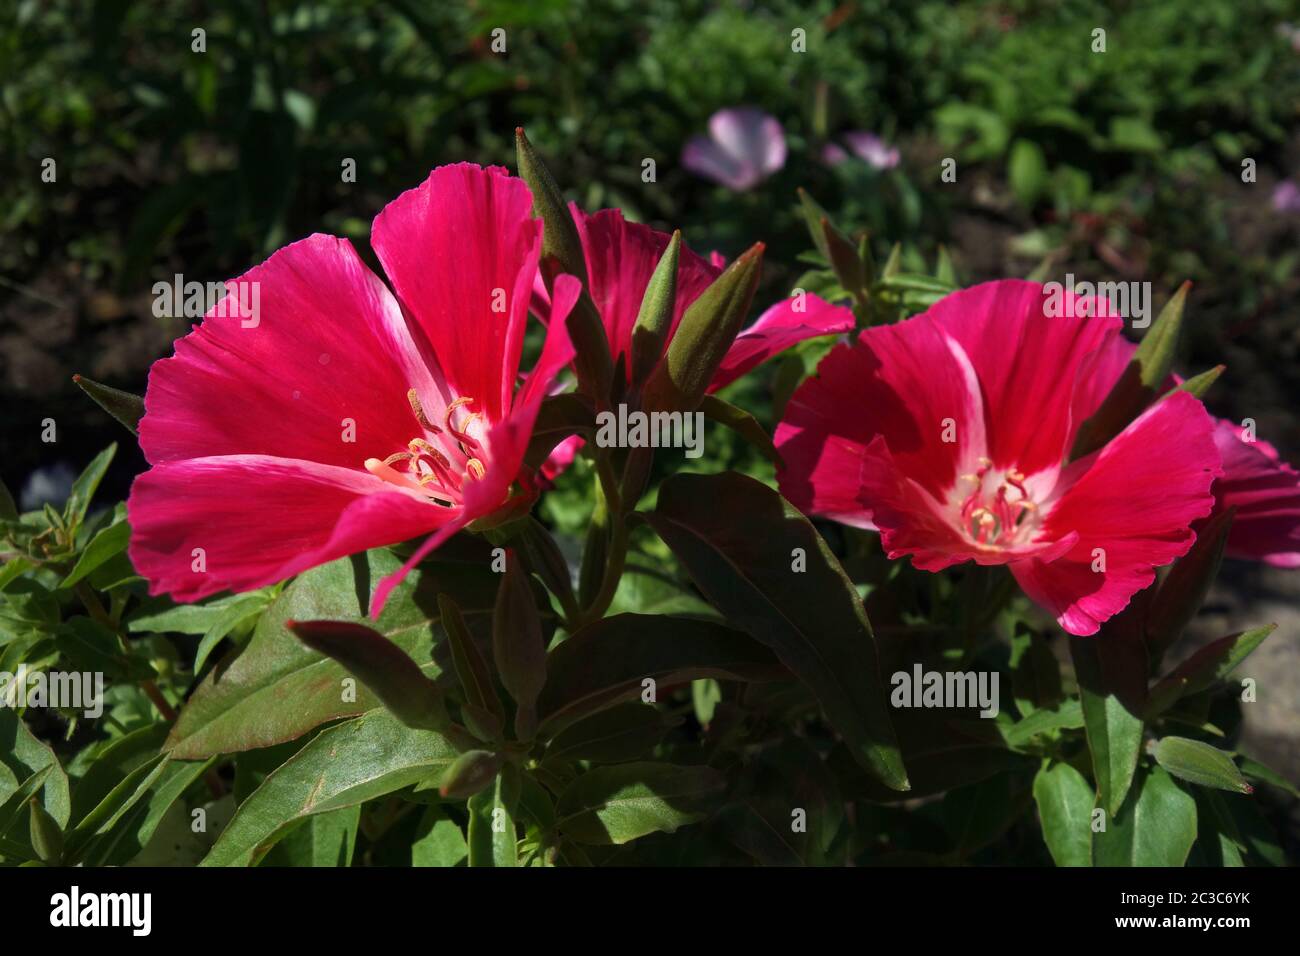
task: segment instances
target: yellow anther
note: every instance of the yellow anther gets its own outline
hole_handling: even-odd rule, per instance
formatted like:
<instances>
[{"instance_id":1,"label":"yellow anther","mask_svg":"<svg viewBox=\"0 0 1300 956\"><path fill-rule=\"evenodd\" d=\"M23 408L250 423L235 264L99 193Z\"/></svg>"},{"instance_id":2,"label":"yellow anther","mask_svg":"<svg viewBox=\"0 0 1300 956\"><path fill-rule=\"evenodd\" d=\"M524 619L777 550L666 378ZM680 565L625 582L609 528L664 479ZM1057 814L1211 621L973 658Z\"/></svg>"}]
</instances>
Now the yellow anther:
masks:
<instances>
[{"instance_id":1,"label":"yellow anther","mask_svg":"<svg viewBox=\"0 0 1300 956\"><path fill-rule=\"evenodd\" d=\"M441 430L429 421L423 409L419 398L415 388L410 388L407 394L408 401L417 420L423 427L436 433Z\"/></svg>"},{"instance_id":2,"label":"yellow anther","mask_svg":"<svg viewBox=\"0 0 1300 956\"><path fill-rule=\"evenodd\" d=\"M472 477L476 479L482 479L485 474L485 467L479 459L475 458L469 458L466 463L467 470Z\"/></svg>"}]
</instances>

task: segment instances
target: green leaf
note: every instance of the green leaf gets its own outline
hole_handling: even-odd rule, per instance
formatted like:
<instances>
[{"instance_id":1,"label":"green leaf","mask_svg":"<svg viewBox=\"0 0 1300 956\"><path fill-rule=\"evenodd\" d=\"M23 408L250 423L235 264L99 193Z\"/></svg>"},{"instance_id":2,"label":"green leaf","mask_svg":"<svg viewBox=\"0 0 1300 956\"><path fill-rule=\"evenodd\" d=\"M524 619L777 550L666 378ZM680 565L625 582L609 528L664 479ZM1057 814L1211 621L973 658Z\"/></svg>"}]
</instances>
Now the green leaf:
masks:
<instances>
[{"instance_id":1,"label":"green leaf","mask_svg":"<svg viewBox=\"0 0 1300 956\"><path fill-rule=\"evenodd\" d=\"M558 598L566 616L570 619L577 615L578 609L568 565L555 540L547 529L530 514L520 523L517 541L530 570L539 577L545 587Z\"/></svg>"},{"instance_id":2,"label":"green leaf","mask_svg":"<svg viewBox=\"0 0 1300 956\"><path fill-rule=\"evenodd\" d=\"M511 553L498 590L493 619L493 653L498 674L503 685L516 703L515 724L517 739L532 740L537 724L537 700L546 681L546 644L529 579L517 555Z\"/></svg>"},{"instance_id":3,"label":"green leaf","mask_svg":"<svg viewBox=\"0 0 1300 956\"><path fill-rule=\"evenodd\" d=\"M1300 798L1300 789L1280 774L1269 767L1251 758L1242 756L1240 760L1240 769L1245 776L1257 782L1272 786L1293 797Z\"/></svg>"},{"instance_id":4,"label":"green leaf","mask_svg":"<svg viewBox=\"0 0 1300 956\"><path fill-rule=\"evenodd\" d=\"M1010 663L1014 699L1021 716L1028 717L1034 710L1054 707L1060 703L1063 697L1060 666L1046 639L1036 632L1022 627L1017 629L1012 639Z\"/></svg>"},{"instance_id":5,"label":"green leaf","mask_svg":"<svg viewBox=\"0 0 1300 956\"><path fill-rule=\"evenodd\" d=\"M366 625L344 621L289 621L284 624L308 647L336 660L368 687L391 712L406 725L418 729L446 731L450 722L441 692L412 659L394 643Z\"/></svg>"},{"instance_id":6,"label":"green leaf","mask_svg":"<svg viewBox=\"0 0 1300 956\"><path fill-rule=\"evenodd\" d=\"M466 840L459 826L448 818L444 810L435 804L427 807L417 828L415 838L411 845L411 865L415 867L454 867L469 855Z\"/></svg>"},{"instance_id":7,"label":"green leaf","mask_svg":"<svg viewBox=\"0 0 1300 956\"><path fill-rule=\"evenodd\" d=\"M113 443L95 457L75 481L70 495L65 505L64 515L69 526L75 528L79 526L84 518L93 497L117 450L117 444Z\"/></svg>"},{"instance_id":8,"label":"green leaf","mask_svg":"<svg viewBox=\"0 0 1300 956\"><path fill-rule=\"evenodd\" d=\"M646 383L643 395L643 406L646 411L693 411L699 406L716 372L747 316L759 278L764 247L760 242L743 253L696 298L684 312L665 354Z\"/></svg>"},{"instance_id":9,"label":"green leaf","mask_svg":"<svg viewBox=\"0 0 1300 956\"><path fill-rule=\"evenodd\" d=\"M999 839L1027 809L1031 797L1027 776L1014 773L1001 773L975 784L949 791L943 798L941 812L944 825L952 838L955 852L961 859Z\"/></svg>"},{"instance_id":10,"label":"green leaf","mask_svg":"<svg viewBox=\"0 0 1300 956\"><path fill-rule=\"evenodd\" d=\"M1078 459L1102 447L1127 427L1155 398L1171 372L1182 322L1183 311L1190 283L1184 283L1164 307L1152 326L1145 334L1128 366L1095 413L1081 425L1071 456Z\"/></svg>"},{"instance_id":11,"label":"green leaf","mask_svg":"<svg viewBox=\"0 0 1300 956\"><path fill-rule=\"evenodd\" d=\"M264 865L300 867L347 867L351 865L355 849L357 832L359 828L361 807L353 806L314 816L277 843L264 858Z\"/></svg>"},{"instance_id":12,"label":"green leaf","mask_svg":"<svg viewBox=\"0 0 1300 956\"><path fill-rule=\"evenodd\" d=\"M244 751L295 739L321 723L380 707L379 698L363 685L355 689L355 699L344 695L344 680L352 680L345 667L300 643L284 626L287 620L333 619L366 622L370 599L380 579L399 568L401 560L386 551L375 551L322 565L295 579L262 615L247 646L238 656L210 671L183 708L165 747L178 759L200 759L217 754ZM486 629L498 578L487 565L447 563L424 563L395 589L373 628L416 661L426 661L442 636L437 632L436 597L439 592L455 593L471 625ZM436 681L443 668L432 660L420 668Z\"/></svg>"},{"instance_id":13,"label":"green leaf","mask_svg":"<svg viewBox=\"0 0 1300 956\"><path fill-rule=\"evenodd\" d=\"M1276 629L1276 623L1223 637L1200 649L1158 682L1150 691L1146 717L1150 720L1172 707L1182 697L1192 695L1208 688L1218 681L1224 679Z\"/></svg>"},{"instance_id":14,"label":"green leaf","mask_svg":"<svg viewBox=\"0 0 1300 956\"><path fill-rule=\"evenodd\" d=\"M573 435L580 435L589 440L596 430L595 411L587 397L574 392L567 392L546 397L542 402L530 436L528 449L525 454L525 461L533 468L540 467L559 443Z\"/></svg>"},{"instance_id":15,"label":"green leaf","mask_svg":"<svg viewBox=\"0 0 1300 956\"><path fill-rule=\"evenodd\" d=\"M313 815L353 806L442 774L458 754L439 733L408 728L385 710L376 710L323 731L268 777L241 806L201 865L208 866L251 865L294 826Z\"/></svg>"},{"instance_id":16,"label":"green leaf","mask_svg":"<svg viewBox=\"0 0 1300 956\"><path fill-rule=\"evenodd\" d=\"M1034 778L1033 793L1045 842L1054 862L1060 867L1076 867L1089 866L1091 862L1091 816L1094 805L1094 792L1084 777L1068 763L1058 762L1042 767Z\"/></svg>"},{"instance_id":17,"label":"green leaf","mask_svg":"<svg viewBox=\"0 0 1300 956\"><path fill-rule=\"evenodd\" d=\"M771 437L755 417L748 412L714 395L706 395L700 403L699 410L709 419L734 431L776 466L780 467L783 463Z\"/></svg>"},{"instance_id":18,"label":"green leaf","mask_svg":"<svg viewBox=\"0 0 1300 956\"><path fill-rule=\"evenodd\" d=\"M1247 794L1252 793L1254 789L1246 780L1233 762L1229 754L1197 740L1174 736L1165 736L1158 741L1153 750L1153 755L1160 766L1178 778L1207 787Z\"/></svg>"},{"instance_id":19,"label":"green leaf","mask_svg":"<svg viewBox=\"0 0 1300 956\"><path fill-rule=\"evenodd\" d=\"M58 759L49 746L35 736L13 710L7 707L0 707L0 761L17 780L26 780L36 773L48 769L49 773L43 784L43 802L46 809L60 827L66 827L69 821L71 806L69 780ZM0 778L0 799L8 799L11 795Z\"/></svg>"},{"instance_id":20,"label":"green leaf","mask_svg":"<svg viewBox=\"0 0 1300 956\"><path fill-rule=\"evenodd\" d=\"M73 375L73 382L102 408L134 435L138 434L139 422L145 413L144 402L140 396L99 383L79 375Z\"/></svg>"},{"instance_id":21,"label":"green leaf","mask_svg":"<svg viewBox=\"0 0 1300 956\"><path fill-rule=\"evenodd\" d=\"M1033 141L1019 138L1012 145L1008 161L1008 182L1015 197L1022 206L1030 207L1041 197L1048 183L1048 172L1046 160L1040 147Z\"/></svg>"},{"instance_id":22,"label":"green leaf","mask_svg":"<svg viewBox=\"0 0 1300 956\"><path fill-rule=\"evenodd\" d=\"M803 215L811 238L823 261L830 263L830 254L826 238L826 229L822 226L823 222L829 222L829 214L811 196L807 191L800 186L797 191L800 202L800 210Z\"/></svg>"},{"instance_id":23,"label":"green leaf","mask_svg":"<svg viewBox=\"0 0 1300 956\"><path fill-rule=\"evenodd\" d=\"M512 764L506 764L496 777L492 786L480 792L469 800L468 857L470 867L514 867L518 865L516 816L520 797L520 779L518 769Z\"/></svg>"},{"instance_id":24,"label":"green leaf","mask_svg":"<svg viewBox=\"0 0 1300 956\"><path fill-rule=\"evenodd\" d=\"M1016 748L1023 747L1036 735L1062 729L1075 729L1085 726L1083 711L1080 701L1071 699L1062 702L1054 708L1044 708L1034 711L1027 717L1013 724L1005 731L1004 736L1009 747Z\"/></svg>"},{"instance_id":25,"label":"green leaf","mask_svg":"<svg viewBox=\"0 0 1300 956\"><path fill-rule=\"evenodd\" d=\"M651 680L658 696L667 688L703 677L740 681L773 680L785 674L773 655L749 637L717 623L662 616L624 614L609 617L582 628L551 651L547 663L548 677L539 701L540 736L554 735L589 715L642 695Z\"/></svg>"},{"instance_id":26,"label":"green leaf","mask_svg":"<svg viewBox=\"0 0 1300 956\"><path fill-rule=\"evenodd\" d=\"M767 748L746 766L733 799L719 813L719 821L728 839L763 865L776 866L824 865L833 862L829 856L844 819L843 801L836 780L818 753L807 742L789 737L774 747Z\"/></svg>"},{"instance_id":27,"label":"green leaf","mask_svg":"<svg viewBox=\"0 0 1300 956\"><path fill-rule=\"evenodd\" d=\"M555 761L587 760L600 764L611 764L637 759L645 755L662 739L667 727L661 713L653 706L638 702L626 702L591 716L574 724L555 736L547 748L545 759Z\"/></svg>"},{"instance_id":28,"label":"green leaf","mask_svg":"<svg viewBox=\"0 0 1300 956\"><path fill-rule=\"evenodd\" d=\"M455 670L464 694L463 714L466 724L481 740L494 741L500 738L504 723L504 710L486 662L471 634L455 601L449 595L439 594L438 602Z\"/></svg>"},{"instance_id":29,"label":"green leaf","mask_svg":"<svg viewBox=\"0 0 1300 956\"><path fill-rule=\"evenodd\" d=\"M634 388L639 388L648 378L662 356L671 329L676 300L676 288L682 239L680 230L675 230L646 286L632 333L631 350L631 381Z\"/></svg>"},{"instance_id":30,"label":"green leaf","mask_svg":"<svg viewBox=\"0 0 1300 956\"><path fill-rule=\"evenodd\" d=\"M265 594L255 592L250 595L244 595L224 606L204 632L196 652L193 667L194 674L200 673L212 651L229 635L253 619L261 615L271 601Z\"/></svg>"},{"instance_id":31,"label":"green leaf","mask_svg":"<svg viewBox=\"0 0 1300 956\"><path fill-rule=\"evenodd\" d=\"M645 518L683 563L702 592L729 619L768 647L818 698L828 719L845 739L856 759L894 790L909 788L886 704L887 695L881 679L874 638L856 590L812 524L778 494L752 478L732 473L713 475L678 474L662 483L656 509Z\"/></svg>"},{"instance_id":32,"label":"green leaf","mask_svg":"<svg viewBox=\"0 0 1300 956\"><path fill-rule=\"evenodd\" d=\"M1184 865L1197 835L1197 810L1195 800L1177 785L1169 774L1158 766L1139 772L1121 809L1108 820L1104 831L1093 834L1093 864L1097 866L1133 866L1180 867Z\"/></svg>"},{"instance_id":33,"label":"green leaf","mask_svg":"<svg viewBox=\"0 0 1300 956\"><path fill-rule=\"evenodd\" d=\"M857 247L839 232L828 218L823 218L820 223L830 264L842 287L858 299L862 299L866 294L869 278L859 255Z\"/></svg>"},{"instance_id":34,"label":"green leaf","mask_svg":"<svg viewBox=\"0 0 1300 956\"><path fill-rule=\"evenodd\" d=\"M1095 777L1103 805L1111 815L1118 813L1132 782L1142 744L1143 718L1134 713L1131 704L1125 704L1116 688L1120 680L1104 668L1106 651L1100 646L1109 638L1104 635L1070 639L1070 646L1079 682L1084 724Z\"/></svg>"},{"instance_id":35,"label":"green leaf","mask_svg":"<svg viewBox=\"0 0 1300 956\"><path fill-rule=\"evenodd\" d=\"M1179 637L1200 608L1218 572L1236 510L1230 508L1212 516L1197 533L1197 537L1190 550L1176 561L1153 597L1147 619L1146 631L1147 643L1152 659L1157 662Z\"/></svg>"},{"instance_id":36,"label":"green leaf","mask_svg":"<svg viewBox=\"0 0 1300 956\"><path fill-rule=\"evenodd\" d=\"M81 553L72 569L60 584L59 588L68 588L80 581L111 558L126 550L130 537L130 527L124 518L99 531Z\"/></svg>"},{"instance_id":37,"label":"green leaf","mask_svg":"<svg viewBox=\"0 0 1300 956\"><path fill-rule=\"evenodd\" d=\"M35 796L28 801L30 816L30 841L39 858L47 864L55 864L61 861L64 846L62 829Z\"/></svg>"},{"instance_id":38,"label":"green leaf","mask_svg":"<svg viewBox=\"0 0 1300 956\"><path fill-rule=\"evenodd\" d=\"M3 481L0 481L0 521L17 521L19 517L19 513L14 498Z\"/></svg>"},{"instance_id":39,"label":"green leaf","mask_svg":"<svg viewBox=\"0 0 1300 956\"><path fill-rule=\"evenodd\" d=\"M726 781L719 772L708 767L639 762L594 769L578 778L561 794L556 807L557 828L562 835L577 842L592 845L624 844L653 832L674 832L681 826L703 819L702 801L722 791Z\"/></svg>"}]
</instances>

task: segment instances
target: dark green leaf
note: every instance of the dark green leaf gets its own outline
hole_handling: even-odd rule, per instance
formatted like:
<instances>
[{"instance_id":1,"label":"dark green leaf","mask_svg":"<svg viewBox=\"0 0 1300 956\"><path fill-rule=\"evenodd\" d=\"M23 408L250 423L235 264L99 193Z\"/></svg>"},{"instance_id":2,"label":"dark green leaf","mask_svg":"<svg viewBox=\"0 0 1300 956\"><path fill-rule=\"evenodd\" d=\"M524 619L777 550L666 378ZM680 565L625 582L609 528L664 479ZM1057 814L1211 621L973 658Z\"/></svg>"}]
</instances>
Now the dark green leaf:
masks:
<instances>
[{"instance_id":1,"label":"dark green leaf","mask_svg":"<svg viewBox=\"0 0 1300 956\"><path fill-rule=\"evenodd\" d=\"M536 605L527 574L517 556L511 553L497 593L493 622L493 653L498 674L503 685L516 703L515 726L518 740L531 740L536 730L537 718L537 700L546 681L546 646Z\"/></svg>"},{"instance_id":2,"label":"dark green leaf","mask_svg":"<svg viewBox=\"0 0 1300 956\"><path fill-rule=\"evenodd\" d=\"M1058 762L1041 768L1034 779L1033 793L1045 842L1056 866L1082 867L1091 865L1091 817L1095 802L1093 789L1082 775L1067 763Z\"/></svg>"},{"instance_id":3,"label":"dark green leaf","mask_svg":"<svg viewBox=\"0 0 1300 956\"><path fill-rule=\"evenodd\" d=\"M618 763L642 757L661 740L668 726L656 707L638 702L626 702L577 722L555 736L547 748L546 759L564 761L588 760L601 764Z\"/></svg>"},{"instance_id":4,"label":"dark green leaf","mask_svg":"<svg viewBox=\"0 0 1300 956\"><path fill-rule=\"evenodd\" d=\"M805 517L779 495L756 480L733 473L714 475L677 474L662 484L656 509L645 518L680 559L707 598L731 621L771 648L786 666L811 689L857 759L892 789L907 790L907 777L891 725L872 632L856 591L830 550Z\"/></svg>"},{"instance_id":5,"label":"dark green leaf","mask_svg":"<svg viewBox=\"0 0 1300 956\"><path fill-rule=\"evenodd\" d=\"M681 826L704 818L702 802L724 789L725 779L715 769L699 766L689 767L658 763L630 763L614 766L597 768L581 776L562 793L556 805L557 827L561 834L580 843L596 845L623 844L654 832L674 832Z\"/></svg>"},{"instance_id":6,"label":"dark green leaf","mask_svg":"<svg viewBox=\"0 0 1300 956\"><path fill-rule=\"evenodd\" d=\"M145 412L143 399L139 396L94 381L79 375L73 375L73 381L94 401L134 435L138 434L139 422Z\"/></svg>"},{"instance_id":7,"label":"dark green leaf","mask_svg":"<svg viewBox=\"0 0 1300 956\"><path fill-rule=\"evenodd\" d=\"M1195 801L1159 766L1139 771L1120 812L1109 817L1105 831L1093 833L1093 864L1097 866L1136 866L1181 867L1186 861L1197 834L1197 813Z\"/></svg>"},{"instance_id":8,"label":"dark green leaf","mask_svg":"<svg viewBox=\"0 0 1300 956\"><path fill-rule=\"evenodd\" d=\"M766 458L779 467L782 463L771 437L752 414L714 395L706 395L701 402L699 409L707 418L734 431L743 438Z\"/></svg>"},{"instance_id":9,"label":"dark green leaf","mask_svg":"<svg viewBox=\"0 0 1300 956\"><path fill-rule=\"evenodd\" d=\"M1252 793L1253 789L1233 762L1229 754L1200 741L1174 736L1167 736L1160 739L1154 747L1153 755L1160 766L1176 777L1203 786L1240 793Z\"/></svg>"}]
</instances>

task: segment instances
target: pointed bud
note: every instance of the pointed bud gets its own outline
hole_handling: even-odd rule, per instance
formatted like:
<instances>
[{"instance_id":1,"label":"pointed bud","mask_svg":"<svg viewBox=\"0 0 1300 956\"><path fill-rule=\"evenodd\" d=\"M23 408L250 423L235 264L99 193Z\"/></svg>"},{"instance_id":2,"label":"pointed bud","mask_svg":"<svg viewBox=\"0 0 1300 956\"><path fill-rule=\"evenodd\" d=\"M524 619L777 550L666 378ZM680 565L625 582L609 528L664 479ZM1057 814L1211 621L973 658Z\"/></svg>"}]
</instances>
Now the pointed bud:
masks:
<instances>
[{"instance_id":1,"label":"pointed bud","mask_svg":"<svg viewBox=\"0 0 1300 956\"><path fill-rule=\"evenodd\" d=\"M862 262L854 245L837 230L827 218L822 218L821 225L832 268L841 286L856 299L862 299L865 295L866 274Z\"/></svg>"},{"instance_id":2,"label":"pointed bud","mask_svg":"<svg viewBox=\"0 0 1300 956\"><path fill-rule=\"evenodd\" d=\"M671 328L676 299L676 287L681 239L680 230L674 232L655 269L645 290L632 335L631 379L634 388L639 388L647 380L662 356Z\"/></svg>"},{"instance_id":3,"label":"pointed bud","mask_svg":"<svg viewBox=\"0 0 1300 956\"><path fill-rule=\"evenodd\" d=\"M1071 456L1078 459L1102 447L1138 417L1155 399L1171 372L1181 325L1185 302L1191 282L1185 282L1165 306L1142 340L1120 378L1097 410L1080 428Z\"/></svg>"},{"instance_id":4,"label":"pointed bud","mask_svg":"<svg viewBox=\"0 0 1300 956\"><path fill-rule=\"evenodd\" d=\"M138 434L138 424L145 412L143 399L131 393L102 384L75 374L72 379L86 394L133 434Z\"/></svg>"},{"instance_id":5,"label":"pointed bud","mask_svg":"<svg viewBox=\"0 0 1300 956\"><path fill-rule=\"evenodd\" d=\"M759 279L764 245L758 242L734 261L686 310L662 360L646 383L642 406L648 411L694 411L700 404L712 379L748 314Z\"/></svg>"},{"instance_id":6,"label":"pointed bud","mask_svg":"<svg viewBox=\"0 0 1300 956\"><path fill-rule=\"evenodd\" d=\"M445 772L440 784L439 791L442 796L453 799L466 799L483 791L496 777L504 762L504 756L484 750L469 750L456 759Z\"/></svg>"},{"instance_id":7,"label":"pointed bud","mask_svg":"<svg viewBox=\"0 0 1300 956\"><path fill-rule=\"evenodd\" d=\"M284 624L308 647L339 662L368 688L403 723L413 728L439 731L446 730L450 724L441 692L412 659L392 641L365 625L340 621L316 621L300 622L289 620Z\"/></svg>"}]
</instances>

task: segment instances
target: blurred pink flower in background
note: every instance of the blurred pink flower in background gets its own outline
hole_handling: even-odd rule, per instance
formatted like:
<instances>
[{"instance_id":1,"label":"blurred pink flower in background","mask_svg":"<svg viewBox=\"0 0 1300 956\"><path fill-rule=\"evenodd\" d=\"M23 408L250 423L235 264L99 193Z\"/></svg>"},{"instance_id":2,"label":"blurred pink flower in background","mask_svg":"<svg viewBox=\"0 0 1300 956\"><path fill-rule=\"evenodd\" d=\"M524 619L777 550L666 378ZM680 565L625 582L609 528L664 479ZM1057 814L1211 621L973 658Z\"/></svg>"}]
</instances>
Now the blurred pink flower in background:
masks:
<instances>
[{"instance_id":1,"label":"blurred pink flower in background","mask_svg":"<svg viewBox=\"0 0 1300 956\"><path fill-rule=\"evenodd\" d=\"M720 110L712 115L709 121L709 135L692 137L683 148L682 164L691 171L735 191L747 191L784 166L787 151L782 127L774 117L754 108L743 107Z\"/></svg>"},{"instance_id":2,"label":"blurred pink flower in background","mask_svg":"<svg viewBox=\"0 0 1300 956\"><path fill-rule=\"evenodd\" d=\"M1285 213L1300 213L1300 188L1292 180L1284 180L1275 187L1272 196L1272 204L1275 211Z\"/></svg>"},{"instance_id":3,"label":"blurred pink flower in background","mask_svg":"<svg viewBox=\"0 0 1300 956\"><path fill-rule=\"evenodd\" d=\"M842 141L847 144L852 155L878 170L892 169L897 166L900 160L899 150L872 133L863 131L855 131L842 135ZM850 153L838 144L832 142L823 147L822 158L829 165L838 165L850 159Z\"/></svg>"}]
</instances>

